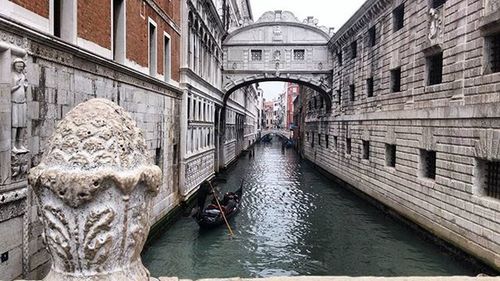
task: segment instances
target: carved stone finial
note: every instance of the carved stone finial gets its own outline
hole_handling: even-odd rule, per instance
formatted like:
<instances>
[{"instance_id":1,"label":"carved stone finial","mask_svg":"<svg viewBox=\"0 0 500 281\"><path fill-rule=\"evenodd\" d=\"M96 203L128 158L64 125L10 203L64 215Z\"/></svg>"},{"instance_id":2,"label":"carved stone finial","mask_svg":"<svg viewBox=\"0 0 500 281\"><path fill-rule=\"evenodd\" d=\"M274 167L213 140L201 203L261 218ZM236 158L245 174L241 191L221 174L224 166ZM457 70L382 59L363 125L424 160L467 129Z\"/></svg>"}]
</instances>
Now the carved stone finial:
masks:
<instances>
[{"instance_id":1,"label":"carved stone finial","mask_svg":"<svg viewBox=\"0 0 500 281\"><path fill-rule=\"evenodd\" d=\"M52 258L52 266L46 280L148 280L149 273L140 260L140 253L148 235L152 197L156 196L161 179L161 170L152 164L148 153L143 135L129 115L120 107L106 99L94 99L76 106L59 124L47 147L40 164L31 170L28 178L38 197L46 242Z\"/></svg>"}]
</instances>

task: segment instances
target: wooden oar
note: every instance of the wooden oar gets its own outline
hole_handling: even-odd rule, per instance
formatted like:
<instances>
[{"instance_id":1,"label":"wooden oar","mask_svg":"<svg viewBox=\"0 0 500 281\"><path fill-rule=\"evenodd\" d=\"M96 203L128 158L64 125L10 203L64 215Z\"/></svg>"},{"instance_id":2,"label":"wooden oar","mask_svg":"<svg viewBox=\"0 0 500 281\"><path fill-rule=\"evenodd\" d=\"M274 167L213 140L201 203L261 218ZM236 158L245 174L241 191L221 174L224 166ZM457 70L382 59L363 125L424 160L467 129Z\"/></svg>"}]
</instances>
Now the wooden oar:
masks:
<instances>
[{"instance_id":1,"label":"wooden oar","mask_svg":"<svg viewBox=\"0 0 500 281\"><path fill-rule=\"evenodd\" d=\"M210 182L209 183L211 188L214 195L215 200L221 213L225 223L229 231L230 235L230 236L234 236L234 234L227 220L224 212L217 197L218 197L214 188Z\"/></svg>"}]
</instances>

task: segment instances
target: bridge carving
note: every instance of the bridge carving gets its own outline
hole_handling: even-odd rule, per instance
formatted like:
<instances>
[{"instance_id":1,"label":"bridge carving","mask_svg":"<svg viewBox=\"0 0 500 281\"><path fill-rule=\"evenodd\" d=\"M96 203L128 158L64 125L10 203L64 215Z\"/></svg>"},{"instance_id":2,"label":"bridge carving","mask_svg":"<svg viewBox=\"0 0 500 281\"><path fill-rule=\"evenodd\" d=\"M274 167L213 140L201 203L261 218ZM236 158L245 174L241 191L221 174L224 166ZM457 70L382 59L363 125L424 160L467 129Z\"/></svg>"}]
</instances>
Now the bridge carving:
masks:
<instances>
[{"instance_id":1,"label":"bridge carving","mask_svg":"<svg viewBox=\"0 0 500 281\"><path fill-rule=\"evenodd\" d=\"M309 86L323 95L328 104L331 105L332 76L333 62L331 53L328 49L328 42L332 34L331 30L317 25L317 20L311 17L301 22L290 12L283 11L272 11L264 14L257 22L249 24L233 31L228 35L223 44L224 55L223 88L225 95L224 100L226 101L232 92L240 88L254 83L268 81L279 81L292 82Z\"/></svg>"}]
</instances>

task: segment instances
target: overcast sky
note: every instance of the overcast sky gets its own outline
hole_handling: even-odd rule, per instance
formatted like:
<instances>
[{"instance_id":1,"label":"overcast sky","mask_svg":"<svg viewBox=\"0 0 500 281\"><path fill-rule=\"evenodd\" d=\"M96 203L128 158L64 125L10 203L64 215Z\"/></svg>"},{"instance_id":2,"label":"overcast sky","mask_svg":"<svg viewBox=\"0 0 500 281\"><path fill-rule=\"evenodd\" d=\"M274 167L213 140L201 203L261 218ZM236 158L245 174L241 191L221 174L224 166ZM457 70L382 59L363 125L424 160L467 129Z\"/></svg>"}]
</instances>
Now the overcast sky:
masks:
<instances>
[{"instance_id":1,"label":"overcast sky","mask_svg":"<svg viewBox=\"0 0 500 281\"><path fill-rule=\"evenodd\" d=\"M366 0L280 0L250 0L252 8L254 20L255 22L265 11L282 10L287 10L292 12L301 21L308 16L313 16L319 20L319 25L330 27L334 27L336 31L358 10L365 1ZM267 99L271 99L278 96L280 92L282 92L284 87L282 82L267 82L259 84L264 91L264 96Z\"/></svg>"}]
</instances>

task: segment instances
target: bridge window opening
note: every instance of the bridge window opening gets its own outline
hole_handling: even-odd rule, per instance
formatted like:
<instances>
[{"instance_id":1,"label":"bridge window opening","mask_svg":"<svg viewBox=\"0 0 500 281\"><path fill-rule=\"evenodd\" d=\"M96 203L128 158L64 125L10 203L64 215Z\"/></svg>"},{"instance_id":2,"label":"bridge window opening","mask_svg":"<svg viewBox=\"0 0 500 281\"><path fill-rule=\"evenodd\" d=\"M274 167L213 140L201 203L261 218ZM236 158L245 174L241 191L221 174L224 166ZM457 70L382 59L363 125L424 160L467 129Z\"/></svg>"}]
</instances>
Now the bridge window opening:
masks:
<instances>
[{"instance_id":1,"label":"bridge window opening","mask_svg":"<svg viewBox=\"0 0 500 281\"><path fill-rule=\"evenodd\" d=\"M436 9L442 6L446 3L446 0L432 0L432 8Z\"/></svg>"},{"instance_id":2,"label":"bridge window opening","mask_svg":"<svg viewBox=\"0 0 500 281\"><path fill-rule=\"evenodd\" d=\"M372 77L371 77L366 80L367 92L367 96L369 97L373 97L374 91L374 82Z\"/></svg>"},{"instance_id":3,"label":"bridge window opening","mask_svg":"<svg viewBox=\"0 0 500 281\"><path fill-rule=\"evenodd\" d=\"M342 66L343 63L342 52L341 50L337 52L337 61L339 66Z\"/></svg>"},{"instance_id":4,"label":"bridge window opening","mask_svg":"<svg viewBox=\"0 0 500 281\"><path fill-rule=\"evenodd\" d=\"M401 69L400 67L398 68L391 70L391 92L400 92L401 90Z\"/></svg>"},{"instance_id":5,"label":"bridge window opening","mask_svg":"<svg viewBox=\"0 0 500 281\"><path fill-rule=\"evenodd\" d=\"M386 144L385 146L386 166L391 167L395 167L396 165L396 145L390 144Z\"/></svg>"},{"instance_id":6,"label":"bridge window opening","mask_svg":"<svg viewBox=\"0 0 500 281\"><path fill-rule=\"evenodd\" d=\"M431 179L435 179L436 175L436 151L432 151L420 149L420 175L423 177Z\"/></svg>"},{"instance_id":7,"label":"bridge window opening","mask_svg":"<svg viewBox=\"0 0 500 281\"><path fill-rule=\"evenodd\" d=\"M153 22L149 22L149 71L151 76L155 76L157 72L157 35L156 26Z\"/></svg>"},{"instance_id":8,"label":"bridge window opening","mask_svg":"<svg viewBox=\"0 0 500 281\"><path fill-rule=\"evenodd\" d=\"M349 88L350 90L349 100L352 102L355 100L355 85L353 84L351 84Z\"/></svg>"},{"instance_id":9,"label":"bridge window opening","mask_svg":"<svg viewBox=\"0 0 500 281\"><path fill-rule=\"evenodd\" d=\"M346 138L346 153L347 155L351 155L352 149L352 147L351 138Z\"/></svg>"},{"instance_id":10,"label":"bridge window opening","mask_svg":"<svg viewBox=\"0 0 500 281\"><path fill-rule=\"evenodd\" d=\"M443 54L441 51L440 53L427 57L427 62L428 68L427 66L428 76L428 85L434 85L442 83L443 67Z\"/></svg>"},{"instance_id":11,"label":"bridge window opening","mask_svg":"<svg viewBox=\"0 0 500 281\"><path fill-rule=\"evenodd\" d=\"M294 50L293 52L294 56L294 60L298 60L303 61L305 58L305 50Z\"/></svg>"},{"instance_id":12,"label":"bridge window opening","mask_svg":"<svg viewBox=\"0 0 500 281\"><path fill-rule=\"evenodd\" d=\"M251 50L251 60L254 61L262 61L262 50Z\"/></svg>"},{"instance_id":13,"label":"bridge window opening","mask_svg":"<svg viewBox=\"0 0 500 281\"><path fill-rule=\"evenodd\" d=\"M362 143L362 148L363 148L362 152L362 156L364 160L369 160L370 148L370 142L368 141L363 140Z\"/></svg>"},{"instance_id":14,"label":"bridge window opening","mask_svg":"<svg viewBox=\"0 0 500 281\"><path fill-rule=\"evenodd\" d=\"M374 47L376 44L376 27L374 26L368 30L369 44L370 47Z\"/></svg>"},{"instance_id":15,"label":"bridge window opening","mask_svg":"<svg viewBox=\"0 0 500 281\"><path fill-rule=\"evenodd\" d=\"M476 172L475 174L477 178L476 185L478 184L480 195L484 195L493 198L500 199L500 161L490 161L479 159L477 159L476 166Z\"/></svg>"},{"instance_id":16,"label":"bridge window opening","mask_svg":"<svg viewBox=\"0 0 500 281\"><path fill-rule=\"evenodd\" d=\"M393 16L393 32L395 32L403 28L404 26L404 4L401 4L401 5L394 9L392 14Z\"/></svg>"},{"instance_id":17,"label":"bridge window opening","mask_svg":"<svg viewBox=\"0 0 500 281\"><path fill-rule=\"evenodd\" d=\"M355 42L352 42L350 47L351 51L351 59L353 59L357 57L357 41L353 41Z\"/></svg>"},{"instance_id":18,"label":"bridge window opening","mask_svg":"<svg viewBox=\"0 0 500 281\"><path fill-rule=\"evenodd\" d=\"M497 33L492 35L485 38L485 45L487 65L487 72L485 73L493 73L500 72L500 33Z\"/></svg>"},{"instance_id":19,"label":"bridge window opening","mask_svg":"<svg viewBox=\"0 0 500 281\"><path fill-rule=\"evenodd\" d=\"M326 148L329 148L329 135L327 134L325 134L325 142Z\"/></svg>"}]
</instances>

